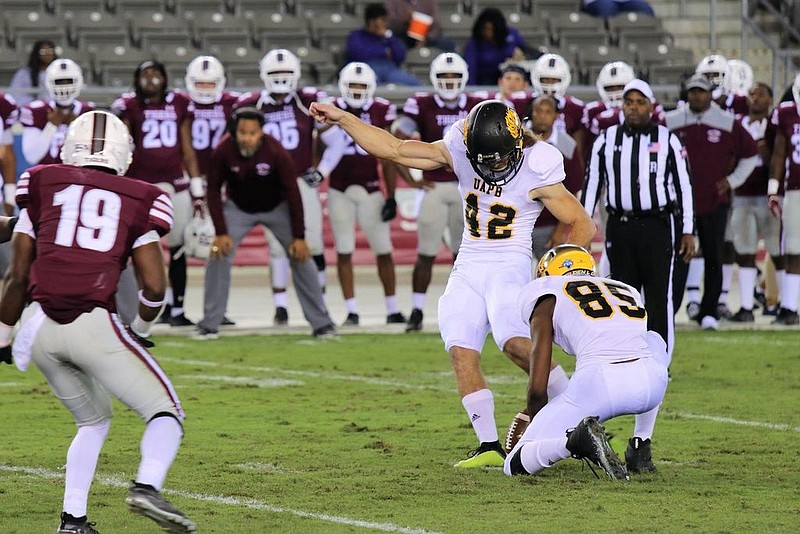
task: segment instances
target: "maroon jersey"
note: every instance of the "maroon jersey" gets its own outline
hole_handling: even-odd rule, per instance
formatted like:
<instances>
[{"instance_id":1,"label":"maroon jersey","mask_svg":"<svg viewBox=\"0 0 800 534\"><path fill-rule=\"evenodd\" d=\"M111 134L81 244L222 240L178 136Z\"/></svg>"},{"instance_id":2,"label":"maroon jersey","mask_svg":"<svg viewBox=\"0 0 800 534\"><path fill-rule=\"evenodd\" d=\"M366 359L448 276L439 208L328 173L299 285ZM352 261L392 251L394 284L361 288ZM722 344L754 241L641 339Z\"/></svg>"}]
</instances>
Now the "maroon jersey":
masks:
<instances>
[{"instance_id":1,"label":"maroon jersey","mask_svg":"<svg viewBox=\"0 0 800 534\"><path fill-rule=\"evenodd\" d=\"M601 102L591 102L585 109L584 118L583 122L590 134L591 138L590 146L601 131L613 125L622 124L624 121L624 115L621 108L606 108L605 104ZM651 114L651 120L654 124L665 125L665 112L662 104L657 102L653 104L653 110Z\"/></svg>"},{"instance_id":2,"label":"maroon jersey","mask_svg":"<svg viewBox=\"0 0 800 534\"><path fill-rule=\"evenodd\" d=\"M126 175L151 183L172 183L176 192L188 189L189 179L183 175L183 151L180 140L180 129L185 120L191 120L194 104L185 94L169 91L161 103L153 103L148 100L141 101L134 93L126 93L113 102L112 108L120 117L127 122L135 145L132 163Z\"/></svg>"},{"instance_id":3,"label":"maroon jersey","mask_svg":"<svg viewBox=\"0 0 800 534\"><path fill-rule=\"evenodd\" d=\"M565 177L563 184L567 190L577 197L584 184L585 171L576 141L570 136L562 131L554 130L551 136L546 142L558 148L564 158ZM536 226L555 226L558 221L545 207L536 221Z\"/></svg>"},{"instance_id":4,"label":"maroon jersey","mask_svg":"<svg viewBox=\"0 0 800 534\"><path fill-rule=\"evenodd\" d=\"M679 137L688 154L691 173L695 215L703 215L711 213L721 206L730 204L730 197L728 193L722 194L717 193L717 182L726 179L727 175L733 170L740 159L756 156L758 152L757 146L751 135L731 113L722 110L712 103L710 108L701 114L692 113L688 106L667 113L667 127Z\"/></svg>"},{"instance_id":5,"label":"maroon jersey","mask_svg":"<svg viewBox=\"0 0 800 534\"><path fill-rule=\"evenodd\" d=\"M51 101L46 102L41 100L35 100L24 106L20 113L20 123L25 127L33 127L42 131L48 123L48 114L56 108L55 102ZM56 132L51 139L48 151L40 161L31 163L47 164L61 163L60 152L64 142L69 125L67 124L62 124L57 127ZM77 116L95 109L94 102L75 101L72 106L73 115Z\"/></svg>"},{"instance_id":6,"label":"maroon jersey","mask_svg":"<svg viewBox=\"0 0 800 534\"><path fill-rule=\"evenodd\" d=\"M783 134L786 140L787 168L788 170L784 179L785 190L796 190L800 189L800 107L793 101L781 102L778 107L773 111L771 122L777 127L777 131Z\"/></svg>"},{"instance_id":7,"label":"maroon jersey","mask_svg":"<svg viewBox=\"0 0 800 534\"><path fill-rule=\"evenodd\" d=\"M91 169L60 164L33 167L22 174L18 183L16 201L21 210L26 208L36 234L35 257L30 271L29 292L33 300L39 302L47 316L61 324L66 324L97 307L115 312L115 295L120 274L125 267L135 241L153 229L162 236L170 231L172 224L172 205L168 195L156 187L142 182Z\"/></svg>"},{"instance_id":8,"label":"maroon jersey","mask_svg":"<svg viewBox=\"0 0 800 534\"><path fill-rule=\"evenodd\" d=\"M723 110L730 112L738 116L743 117L749 115L749 106L746 94L741 94L729 93L721 103L717 102Z\"/></svg>"},{"instance_id":9,"label":"maroon jersey","mask_svg":"<svg viewBox=\"0 0 800 534\"><path fill-rule=\"evenodd\" d=\"M380 175L378 169L378 159L367 153L347 135L347 144L341 161L331 173L329 187L344 192L349 185L362 185L369 194L380 190ZM396 106L385 99L376 97L362 109L356 110L349 108L344 100L340 98L336 99L335 104L342 109L354 114L364 122L380 128L387 129L396 118Z\"/></svg>"},{"instance_id":10,"label":"maroon jersey","mask_svg":"<svg viewBox=\"0 0 800 534\"><path fill-rule=\"evenodd\" d=\"M774 144L777 128L767 116L757 121L751 121L748 115L741 119L741 124L751 135L757 144L759 156L757 166L745 182L735 190L735 196L739 197L750 196L766 196L769 176L769 169L770 159Z\"/></svg>"},{"instance_id":11,"label":"maroon jersey","mask_svg":"<svg viewBox=\"0 0 800 534\"><path fill-rule=\"evenodd\" d=\"M209 104L194 103L194 112L192 122L192 141L201 175L208 175L211 157L214 148L218 146L227 129L227 122L233 108L240 95L234 92L224 90L218 102Z\"/></svg>"},{"instance_id":12,"label":"maroon jersey","mask_svg":"<svg viewBox=\"0 0 800 534\"><path fill-rule=\"evenodd\" d=\"M266 91L245 93L237 101L235 108L247 106L255 107L264 112L266 121L264 127L264 132L281 142L283 146L290 154L293 160L299 176L305 173L307 169L313 166L313 134L315 123L308 110L311 103L328 98L325 93L314 88L310 87L288 95L282 102L276 102Z\"/></svg>"},{"instance_id":13,"label":"maroon jersey","mask_svg":"<svg viewBox=\"0 0 800 534\"><path fill-rule=\"evenodd\" d=\"M559 117L556 119L555 128L563 130L571 136L575 137L576 133L583 128L582 122L584 105L582 101L576 98L569 96L562 96L554 95L558 105Z\"/></svg>"},{"instance_id":14,"label":"maroon jersey","mask_svg":"<svg viewBox=\"0 0 800 534\"><path fill-rule=\"evenodd\" d=\"M523 90L512 93L508 98L505 98L502 93L495 91L479 91L471 94L481 101L491 99L499 100L503 102L507 105L514 108L521 119L524 119L529 116L529 104L536 95L528 91Z\"/></svg>"},{"instance_id":15,"label":"maroon jersey","mask_svg":"<svg viewBox=\"0 0 800 534\"><path fill-rule=\"evenodd\" d=\"M443 101L438 94L418 93L406 100L402 112L415 120L422 142L433 142L443 139L446 132L456 121L465 118L473 107L483 100L480 96L470 95L462 93L452 107ZM444 167L430 171L424 171L423 176L426 180L439 182L458 181L455 173Z\"/></svg>"},{"instance_id":16,"label":"maroon jersey","mask_svg":"<svg viewBox=\"0 0 800 534\"><path fill-rule=\"evenodd\" d=\"M7 93L0 92L0 145L12 144L13 140L10 130L19 118L19 110L13 97Z\"/></svg>"},{"instance_id":17,"label":"maroon jersey","mask_svg":"<svg viewBox=\"0 0 800 534\"><path fill-rule=\"evenodd\" d=\"M241 210L248 213L269 212L286 199L290 210L292 233L294 238L304 239L303 207L297 182L297 172L289 154L281 145L279 141L265 134L262 145L254 155L246 158L241 155L233 137L226 137L212 153L211 163L208 179L208 190L207 199L210 213L218 236L228 233L223 211L221 192L223 185L226 185L228 198Z\"/></svg>"}]
</instances>

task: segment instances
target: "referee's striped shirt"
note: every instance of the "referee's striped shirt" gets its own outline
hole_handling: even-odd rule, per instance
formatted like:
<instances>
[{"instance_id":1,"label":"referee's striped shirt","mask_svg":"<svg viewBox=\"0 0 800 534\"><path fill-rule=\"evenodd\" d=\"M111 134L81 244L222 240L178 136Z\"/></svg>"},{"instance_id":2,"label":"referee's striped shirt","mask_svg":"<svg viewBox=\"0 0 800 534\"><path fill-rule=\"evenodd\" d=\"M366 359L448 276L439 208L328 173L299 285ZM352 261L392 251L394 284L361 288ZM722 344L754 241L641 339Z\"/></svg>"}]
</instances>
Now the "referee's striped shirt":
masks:
<instances>
[{"instance_id":1,"label":"referee's striped shirt","mask_svg":"<svg viewBox=\"0 0 800 534\"><path fill-rule=\"evenodd\" d=\"M600 134L593 145L581 202L591 217L605 187L605 204L614 211L620 213L641 214L661 210L668 210L681 217L683 234L692 234L694 230L692 188L689 175L686 151L678 138L664 126L651 123L646 128L633 129L623 124L611 126Z\"/></svg>"}]
</instances>

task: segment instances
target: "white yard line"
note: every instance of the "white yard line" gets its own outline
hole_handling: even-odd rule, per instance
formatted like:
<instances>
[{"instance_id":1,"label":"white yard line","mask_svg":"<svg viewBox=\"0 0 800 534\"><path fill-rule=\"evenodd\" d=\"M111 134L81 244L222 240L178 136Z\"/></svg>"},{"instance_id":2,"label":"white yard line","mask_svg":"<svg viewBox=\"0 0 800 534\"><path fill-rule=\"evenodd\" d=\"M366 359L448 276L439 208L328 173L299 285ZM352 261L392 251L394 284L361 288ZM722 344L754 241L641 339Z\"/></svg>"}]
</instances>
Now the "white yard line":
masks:
<instances>
[{"instance_id":1,"label":"white yard line","mask_svg":"<svg viewBox=\"0 0 800 534\"><path fill-rule=\"evenodd\" d=\"M162 492L167 495L176 495L187 499L223 505L234 506L266 511L272 513L287 513L298 517L323 521L374 530L407 534L437 534L436 532L417 528L404 527L390 523L379 523L339 516L311 512L272 505L261 500L219 495L213 495L177 490L166 490ZM63 478L63 472L37 467L15 466L0 464L0 471L22 474L39 478ZM106 486L127 488L130 484L123 477L98 475L94 482Z\"/></svg>"},{"instance_id":2,"label":"white yard line","mask_svg":"<svg viewBox=\"0 0 800 534\"><path fill-rule=\"evenodd\" d=\"M778 424L755 421L742 420L726 417L715 416L702 414L697 414L681 412L677 412L675 415L689 419L705 420L720 423L734 424L744 426L764 428L774 430L800 432L800 427L794 427L784 424Z\"/></svg>"}]
</instances>

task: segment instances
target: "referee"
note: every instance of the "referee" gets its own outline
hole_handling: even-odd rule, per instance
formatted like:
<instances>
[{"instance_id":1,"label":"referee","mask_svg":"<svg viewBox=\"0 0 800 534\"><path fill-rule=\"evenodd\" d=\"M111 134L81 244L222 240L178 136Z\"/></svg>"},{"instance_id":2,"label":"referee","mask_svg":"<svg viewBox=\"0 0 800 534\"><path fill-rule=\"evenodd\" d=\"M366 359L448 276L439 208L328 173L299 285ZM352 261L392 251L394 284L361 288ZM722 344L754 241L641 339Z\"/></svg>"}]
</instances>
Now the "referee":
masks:
<instances>
[{"instance_id":1,"label":"referee","mask_svg":"<svg viewBox=\"0 0 800 534\"><path fill-rule=\"evenodd\" d=\"M652 105L655 100L651 87L641 79L634 79L623 88L623 124L612 126L600 133L592 148L582 200L583 207L591 216L605 186L605 204L609 216L606 228L605 245L610 264L611 277L643 290L648 318L648 329L660 333L671 355L674 342L674 319L672 295L672 273L675 251L688 263L694 251L692 190L685 151L679 139L665 127L651 122Z\"/></svg>"}]
</instances>

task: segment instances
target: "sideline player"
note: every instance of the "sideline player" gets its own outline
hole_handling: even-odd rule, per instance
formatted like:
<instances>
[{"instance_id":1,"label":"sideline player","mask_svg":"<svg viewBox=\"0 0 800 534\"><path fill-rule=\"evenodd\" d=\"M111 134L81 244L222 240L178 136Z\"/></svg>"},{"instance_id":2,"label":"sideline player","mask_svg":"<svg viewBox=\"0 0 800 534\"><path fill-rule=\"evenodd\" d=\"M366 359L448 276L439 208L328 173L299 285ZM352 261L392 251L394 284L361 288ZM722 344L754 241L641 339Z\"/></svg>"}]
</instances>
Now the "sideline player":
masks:
<instances>
[{"instance_id":1,"label":"sideline player","mask_svg":"<svg viewBox=\"0 0 800 534\"><path fill-rule=\"evenodd\" d=\"M588 246L595 234L595 226L576 199L563 185L564 175L563 158L556 148L536 138L533 133L524 129L517 113L501 101L489 100L474 107L466 119L456 122L441 141L430 143L412 140L400 140L384 130L371 126L330 104L316 103L311 106L312 115L319 121L340 125L366 152L408 167L431 170L444 166L452 168L458 177L465 216L465 227L458 256L439 304L439 323L442 337L454 368L459 395L480 443L457 467L503 466L505 454L498 440L493 398L480 367L480 353L490 329L498 347L519 367L528 372L531 346L527 325L519 317L507 296L531 280L531 231L544 206L562 223L572 228L566 239ZM564 388L567 378L562 368L558 365L551 371L550 388L553 397Z\"/></svg>"},{"instance_id":2,"label":"sideline player","mask_svg":"<svg viewBox=\"0 0 800 534\"><path fill-rule=\"evenodd\" d=\"M612 479L628 479L627 469L609 445L600 423L617 415L645 413L657 407L663 399L667 387L669 358L664 341L659 334L647 330L647 315L640 295L636 289L622 282L595 276L595 263L590 253L581 247L567 244L550 249L540 260L536 279L524 287L519 296L519 309L522 319L529 322L533 348L526 409L533 419L506 459L503 471L508 475L533 474L569 456L594 462ZM565 391L555 398L548 398L547 386L554 342L576 358L576 368Z\"/></svg>"},{"instance_id":3,"label":"sideline player","mask_svg":"<svg viewBox=\"0 0 800 534\"><path fill-rule=\"evenodd\" d=\"M148 517L170 532L181 533L196 532L194 523L159 494L183 438L183 408L167 376L140 341L146 337L165 300L166 278L159 237L167 233L173 223L170 196L155 186L123 177L131 161L130 137L124 123L107 112L93 111L72 121L61 154L65 164L36 166L21 175L16 200L22 212L13 237L13 257L0 304L0 354L12 352L16 366L24 371L32 360L45 377L54 393L74 417L78 430L67 452L63 511L57 534L97 534L87 517L88 496L99 456L110 427L112 409L110 393L135 412L147 423L140 445L142 459L137 474L125 500L132 512ZM130 256L142 285L138 315L127 330L115 313L114 297L120 275ZM29 299L33 302L26 310L14 344L10 347L12 331Z\"/></svg>"}]
</instances>

